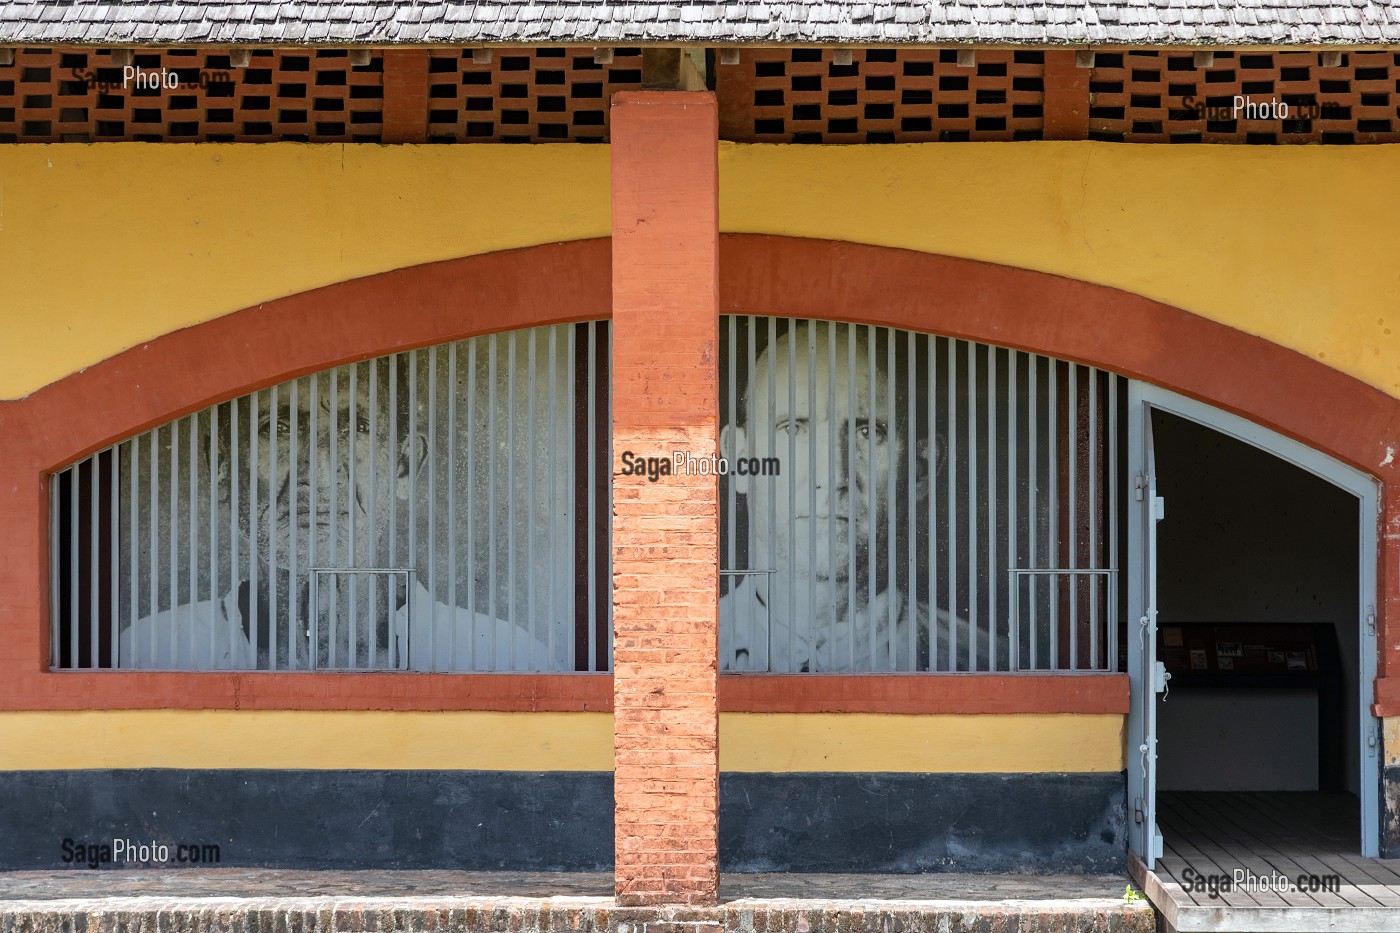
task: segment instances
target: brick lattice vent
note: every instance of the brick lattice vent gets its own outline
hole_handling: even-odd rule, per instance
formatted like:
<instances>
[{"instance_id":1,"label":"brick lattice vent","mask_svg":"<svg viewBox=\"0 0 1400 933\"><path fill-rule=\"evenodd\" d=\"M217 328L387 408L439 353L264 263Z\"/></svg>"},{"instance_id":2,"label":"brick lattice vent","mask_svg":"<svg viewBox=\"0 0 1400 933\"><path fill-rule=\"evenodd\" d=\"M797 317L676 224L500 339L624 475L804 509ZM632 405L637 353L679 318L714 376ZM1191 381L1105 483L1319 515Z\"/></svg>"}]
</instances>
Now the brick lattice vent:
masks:
<instances>
[{"instance_id":1,"label":"brick lattice vent","mask_svg":"<svg viewBox=\"0 0 1400 933\"><path fill-rule=\"evenodd\" d=\"M178 87L123 85L123 62L111 49L17 49L12 65L0 66L0 142L99 142L103 141L222 142L308 141L313 142L380 142L382 134L382 56L373 52L367 64L353 66L345 50L252 50L246 67L233 67L228 50L136 50L129 63L149 76L164 69L178 78Z\"/></svg>"},{"instance_id":2,"label":"brick lattice vent","mask_svg":"<svg viewBox=\"0 0 1400 933\"><path fill-rule=\"evenodd\" d=\"M1035 140L1043 137L1044 53L1039 51L978 50L971 61L961 65L956 49L850 49L850 63L838 63L834 49L744 50L737 64L717 66L724 138L745 142L848 143Z\"/></svg>"},{"instance_id":3,"label":"brick lattice vent","mask_svg":"<svg viewBox=\"0 0 1400 933\"><path fill-rule=\"evenodd\" d=\"M429 83L428 142L606 142L609 136L609 102L613 92L638 89L642 86L642 57L640 49L613 49L610 61L597 61L592 49L496 49L487 62L474 61L472 50L430 50Z\"/></svg>"},{"instance_id":4,"label":"brick lattice vent","mask_svg":"<svg viewBox=\"0 0 1400 933\"><path fill-rule=\"evenodd\" d=\"M739 142L838 143L997 141L1080 138L1143 143L1363 144L1400 142L1400 51L1098 51L1090 68L1065 70L1066 50L802 49L742 49L733 64L713 55L722 138ZM421 49L353 56L345 49L249 50L247 64L235 66L229 49L139 50L19 48L0 70L0 142L38 143L124 141L177 142L607 142L610 101L614 92L641 87L641 50L622 47L598 54L591 48ZM123 65L178 77L178 88L123 86ZM1235 96L1289 105L1288 117L1231 112ZM1064 124L1063 113L1081 113L1077 129ZM1046 113L1062 114L1056 127L1048 126Z\"/></svg>"},{"instance_id":5,"label":"brick lattice vent","mask_svg":"<svg viewBox=\"0 0 1400 933\"><path fill-rule=\"evenodd\" d=\"M1129 142L1286 143L1390 143L1400 141L1400 54L1387 51L1356 51L1339 54L1339 61L1324 63L1324 53L1295 51L1217 52L1210 63L1197 63L1192 51L1132 51L1096 54L1092 73L1089 130L1092 139ZM1255 102L1273 100L1288 104L1288 118L1257 119L1257 112L1236 112L1232 103L1237 95Z\"/></svg>"}]
</instances>

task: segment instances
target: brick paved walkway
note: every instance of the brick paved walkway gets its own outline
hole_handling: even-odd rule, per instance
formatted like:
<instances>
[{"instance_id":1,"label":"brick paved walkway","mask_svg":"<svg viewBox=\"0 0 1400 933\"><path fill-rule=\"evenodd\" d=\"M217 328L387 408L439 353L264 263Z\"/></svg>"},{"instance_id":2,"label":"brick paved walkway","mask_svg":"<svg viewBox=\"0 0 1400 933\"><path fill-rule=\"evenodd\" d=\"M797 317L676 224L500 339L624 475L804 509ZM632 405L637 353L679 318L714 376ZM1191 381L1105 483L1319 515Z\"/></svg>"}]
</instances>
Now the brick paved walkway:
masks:
<instances>
[{"instance_id":1,"label":"brick paved walkway","mask_svg":"<svg viewBox=\"0 0 1400 933\"><path fill-rule=\"evenodd\" d=\"M1146 904L1126 902L1121 876L893 875L725 875L722 906L702 909L624 909L613 906L611 873L471 873L447 871L387 871L343 872L237 869L206 870L76 870L0 874L0 933L349 933L441 931L468 933L931 933L1027 933L1081 931L1100 933L1152 933L1155 916Z\"/></svg>"}]
</instances>

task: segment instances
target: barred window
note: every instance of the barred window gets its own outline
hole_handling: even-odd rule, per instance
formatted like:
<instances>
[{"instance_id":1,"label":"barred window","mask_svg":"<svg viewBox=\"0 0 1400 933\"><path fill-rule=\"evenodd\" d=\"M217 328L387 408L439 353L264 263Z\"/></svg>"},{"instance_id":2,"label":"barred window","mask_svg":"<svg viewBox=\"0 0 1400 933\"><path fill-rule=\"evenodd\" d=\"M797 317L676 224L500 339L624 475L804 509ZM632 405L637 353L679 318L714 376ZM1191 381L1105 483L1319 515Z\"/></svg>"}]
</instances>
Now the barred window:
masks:
<instances>
[{"instance_id":1,"label":"barred window","mask_svg":"<svg viewBox=\"0 0 1400 933\"><path fill-rule=\"evenodd\" d=\"M815 672L1118 670L1119 661L1118 517L1124 380L1104 371L1005 348L866 325L767 317L728 316L721 318L720 379L722 478L720 640L723 671Z\"/></svg>"},{"instance_id":2,"label":"barred window","mask_svg":"<svg viewBox=\"0 0 1400 933\"><path fill-rule=\"evenodd\" d=\"M610 661L607 571L609 378L606 322L516 330L346 365L288 382L200 411L115 445L51 477L52 664L57 669L516 671L605 671Z\"/></svg>"}]
</instances>

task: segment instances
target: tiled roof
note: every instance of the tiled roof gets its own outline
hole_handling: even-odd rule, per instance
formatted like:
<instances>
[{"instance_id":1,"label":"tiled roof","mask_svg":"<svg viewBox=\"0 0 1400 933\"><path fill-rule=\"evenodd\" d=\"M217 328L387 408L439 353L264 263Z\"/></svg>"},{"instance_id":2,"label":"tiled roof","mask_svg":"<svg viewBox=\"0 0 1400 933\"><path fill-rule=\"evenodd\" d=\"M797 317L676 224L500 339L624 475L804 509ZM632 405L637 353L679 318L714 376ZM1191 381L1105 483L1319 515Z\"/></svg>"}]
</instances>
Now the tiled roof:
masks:
<instances>
[{"instance_id":1,"label":"tiled roof","mask_svg":"<svg viewBox=\"0 0 1400 933\"><path fill-rule=\"evenodd\" d=\"M950 0L860 0L851 3L822 0L686 0L677 3L568 0L553 3L494 0L287 0L283 2L234 2L215 0L156 3L109 0L0 0L0 42L14 44L353 43L576 43L608 45L649 42L927 44L986 43L1026 44L1400 45L1400 0Z\"/></svg>"}]
</instances>

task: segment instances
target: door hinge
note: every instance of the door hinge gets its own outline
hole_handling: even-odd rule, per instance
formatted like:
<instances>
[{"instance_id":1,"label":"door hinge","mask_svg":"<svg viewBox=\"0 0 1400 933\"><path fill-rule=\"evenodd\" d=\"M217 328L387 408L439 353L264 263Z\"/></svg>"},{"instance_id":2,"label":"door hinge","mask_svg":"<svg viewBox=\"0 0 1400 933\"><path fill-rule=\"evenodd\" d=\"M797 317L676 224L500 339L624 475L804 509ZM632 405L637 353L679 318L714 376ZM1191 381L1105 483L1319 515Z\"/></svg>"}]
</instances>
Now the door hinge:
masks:
<instances>
[{"instance_id":1,"label":"door hinge","mask_svg":"<svg viewBox=\"0 0 1400 933\"><path fill-rule=\"evenodd\" d=\"M1368 605L1365 619L1366 631L1367 635L1373 637L1377 634L1376 623L1376 615L1374 605Z\"/></svg>"},{"instance_id":2,"label":"door hinge","mask_svg":"<svg viewBox=\"0 0 1400 933\"><path fill-rule=\"evenodd\" d=\"M1140 824L1145 821L1145 815L1144 802L1143 798L1139 797L1134 799L1134 819L1136 823Z\"/></svg>"},{"instance_id":3,"label":"door hinge","mask_svg":"<svg viewBox=\"0 0 1400 933\"><path fill-rule=\"evenodd\" d=\"M1147 482L1145 474L1139 473L1134 478L1134 497L1136 501L1143 501L1145 496L1145 491Z\"/></svg>"}]
</instances>

